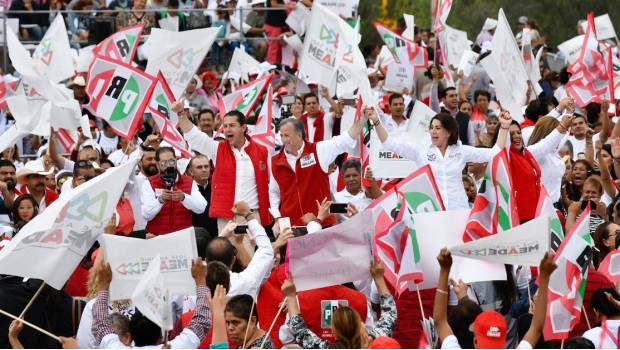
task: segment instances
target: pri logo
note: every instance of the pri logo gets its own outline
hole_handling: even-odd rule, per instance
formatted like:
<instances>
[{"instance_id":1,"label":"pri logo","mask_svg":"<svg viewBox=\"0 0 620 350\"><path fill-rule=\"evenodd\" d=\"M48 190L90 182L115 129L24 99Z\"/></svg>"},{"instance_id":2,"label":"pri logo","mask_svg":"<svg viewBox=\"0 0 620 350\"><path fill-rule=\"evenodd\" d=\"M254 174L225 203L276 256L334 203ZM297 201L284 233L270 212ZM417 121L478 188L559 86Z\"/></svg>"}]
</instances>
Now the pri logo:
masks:
<instances>
[{"instance_id":1,"label":"pri logo","mask_svg":"<svg viewBox=\"0 0 620 350\"><path fill-rule=\"evenodd\" d=\"M188 69L194 60L194 59L200 52L199 50L195 50L192 48L182 49L184 48L180 48L176 50L166 58L167 62L174 66L177 69L182 68Z\"/></svg>"},{"instance_id":2,"label":"pri logo","mask_svg":"<svg viewBox=\"0 0 620 350\"><path fill-rule=\"evenodd\" d=\"M133 51L134 44L136 40L136 36L134 35L126 35L125 37L115 41L116 48L119 55L123 58L125 58L129 56Z\"/></svg>"},{"instance_id":3,"label":"pri logo","mask_svg":"<svg viewBox=\"0 0 620 350\"><path fill-rule=\"evenodd\" d=\"M321 328L331 328L333 315L336 310L341 307L348 306L348 300L321 300Z\"/></svg>"},{"instance_id":4,"label":"pri logo","mask_svg":"<svg viewBox=\"0 0 620 350\"><path fill-rule=\"evenodd\" d=\"M239 103L235 109L239 111L241 111L251 106L252 101L254 101L258 93L258 86L254 86L247 94L243 96L243 98Z\"/></svg>"},{"instance_id":5,"label":"pri logo","mask_svg":"<svg viewBox=\"0 0 620 350\"><path fill-rule=\"evenodd\" d=\"M157 111L168 120L170 120L169 114L170 106L169 102L165 94L161 92L155 99L155 100L157 104Z\"/></svg>"},{"instance_id":6,"label":"pri logo","mask_svg":"<svg viewBox=\"0 0 620 350\"><path fill-rule=\"evenodd\" d=\"M114 76L105 94L113 99L117 100L117 102L110 117L110 121L118 121L127 118L136 108L138 106L139 88L137 81L131 76L127 79L120 76Z\"/></svg>"}]
</instances>

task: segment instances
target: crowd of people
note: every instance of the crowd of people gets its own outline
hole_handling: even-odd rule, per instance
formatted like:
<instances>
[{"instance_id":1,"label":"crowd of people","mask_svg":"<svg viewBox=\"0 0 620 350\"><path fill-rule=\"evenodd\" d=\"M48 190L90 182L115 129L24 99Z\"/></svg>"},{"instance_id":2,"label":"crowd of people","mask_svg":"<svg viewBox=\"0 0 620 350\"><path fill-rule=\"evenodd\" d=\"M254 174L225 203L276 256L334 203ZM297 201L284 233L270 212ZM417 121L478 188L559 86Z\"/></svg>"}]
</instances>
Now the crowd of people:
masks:
<instances>
[{"instance_id":1,"label":"crowd of people","mask_svg":"<svg viewBox=\"0 0 620 350\"><path fill-rule=\"evenodd\" d=\"M191 266L196 295L173 299L174 329L165 332L129 301L110 301L111 269L98 242L92 247L61 290L46 286L38 292L43 281L0 274L0 308L17 316L27 307L23 319L60 337L59 342L21 322L0 315L0 348L119 348L134 347L213 348L409 348L435 345L442 348L583 348L618 347L620 297L614 284L597 270L602 260L619 246L620 122L610 111L620 108L618 101L601 100L580 108L565 88L571 74L565 68L554 72L542 54L540 69L542 93L535 97L530 91L521 116L512 116L498 103L493 83L479 62L469 76L433 61L439 44L431 31L415 27L413 41L429 54L429 67L415 69L414 85L399 92L384 88L385 70L381 63L378 43L364 47L370 85L378 104L360 107L360 116L345 130L341 126L346 109L355 107L349 96L338 96L314 82L291 79L298 65L297 53L287 53L287 14L296 6L295 2L218 0L200 1L159 0L63 1L12 0L11 10L20 10L20 40L40 40L57 10L93 10L86 12L65 13L72 45L85 45L99 17L113 17L116 30L142 22L146 35L170 16L178 18L179 31L221 25L218 39L172 110L178 117L178 128L193 155L187 159L162 137L162 131L147 113L137 134L131 141L119 135L110 124L88 111L91 138L82 129L69 153L63 152L61 130L51 130L49 137L29 135L0 153L0 249L20 234L22 229L59 199L111 169L135 160L139 164L127 183L103 234L147 239L194 227L198 257ZM449 250L434 251L440 270L437 288L399 293L384 279L385 264L376 257L365 280L297 292L294 279L286 270L287 240L345 222L361 212L403 179L375 178L373 168L359 159L360 135L372 128L383 148L422 166L429 164L446 210L470 209L484 188L487 165L497 151L507 147L513 194L520 224L534 219L540 197L548 194L567 233L590 204L590 232L595 248L589 263L581 319L563 343L543 340L550 275L556 268L552 253L545 254L535 275L528 267L506 265L507 280L465 283L448 279L453 262ZM264 65L248 74L247 83L272 72L275 149L268 149L250 136L265 98L248 113L222 110L221 98L245 82L225 71L235 47L241 47ZM416 104L426 104L436 115L430 120L428 140L404 140ZM521 16L516 25L529 29L534 52L550 50L536 22ZM80 73L66 83L79 103L88 105L87 77ZM498 22L486 22L471 49L485 55ZM0 112L0 135L16 122L7 107ZM419 321L431 314L435 324L429 329ZM241 38L235 20L248 24ZM237 8L249 10L239 20ZM117 12L95 13L99 9L121 10ZM26 12L49 9L49 14ZM303 5L312 8L312 1L302 0Z\"/></svg>"}]
</instances>

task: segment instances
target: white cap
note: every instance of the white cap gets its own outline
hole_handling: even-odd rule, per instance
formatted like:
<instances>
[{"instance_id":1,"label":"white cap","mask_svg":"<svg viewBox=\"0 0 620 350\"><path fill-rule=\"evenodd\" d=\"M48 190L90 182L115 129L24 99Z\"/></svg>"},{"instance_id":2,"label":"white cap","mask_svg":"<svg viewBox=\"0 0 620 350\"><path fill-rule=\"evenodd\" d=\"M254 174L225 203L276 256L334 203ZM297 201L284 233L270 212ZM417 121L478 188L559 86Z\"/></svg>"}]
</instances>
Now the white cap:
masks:
<instances>
[{"instance_id":1,"label":"white cap","mask_svg":"<svg viewBox=\"0 0 620 350\"><path fill-rule=\"evenodd\" d=\"M483 25L482 30L487 31L493 30L497 27L498 23L498 21L494 19L490 18L486 18L486 19Z\"/></svg>"}]
</instances>

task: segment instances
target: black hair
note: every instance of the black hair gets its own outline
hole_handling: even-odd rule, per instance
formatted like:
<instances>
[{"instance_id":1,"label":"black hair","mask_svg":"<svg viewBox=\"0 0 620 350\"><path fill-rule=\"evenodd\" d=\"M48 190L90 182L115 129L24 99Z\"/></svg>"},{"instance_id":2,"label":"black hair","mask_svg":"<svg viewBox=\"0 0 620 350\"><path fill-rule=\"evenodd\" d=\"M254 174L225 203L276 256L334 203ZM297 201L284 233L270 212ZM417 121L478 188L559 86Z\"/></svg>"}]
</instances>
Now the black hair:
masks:
<instances>
[{"instance_id":1,"label":"black hair","mask_svg":"<svg viewBox=\"0 0 620 350\"><path fill-rule=\"evenodd\" d=\"M213 117L214 118L215 118L215 114L213 110L206 108L201 110L200 110L198 114L198 118L199 120L201 116L206 113L210 113Z\"/></svg>"},{"instance_id":2,"label":"black hair","mask_svg":"<svg viewBox=\"0 0 620 350\"><path fill-rule=\"evenodd\" d=\"M160 162L160 155L163 153L170 152L173 156L174 158L175 154L174 149L171 147L165 146L163 147L159 147L156 151L156 156L155 154L156 161Z\"/></svg>"},{"instance_id":3,"label":"black hair","mask_svg":"<svg viewBox=\"0 0 620 350\"><path fill-rule=\"evenodd\" d=\"M217 261L221 262L228 267L232 265L235 257L237 253L236 249L228 239L223 237L217 237L212 239L207 248L206 253L206 257L208 262Z\"/></svg>"},{"instance_id":4,"label":"black hair","mask_svg":"<svg viewBox=\"0 0 620 350\"><path fill-rule=\"evenodd\" d=\"M595 291L592 295L590 304L592 309L594 309L603 315L609 317L620 316L620 310L613 304L607 299L606 293L609 293L616 301L620 301L620 296L617 291L613 288L600 288Z\"/></svg>"},{"instance_id":5,"label":"black hair","mask_svg":"<svg viewBox=\"0 0 620 350\"><path fill-rule=\"evenodd\" d=\"M538 121L539 117L544 116L547 114L547 108L546 104L542 103L543 102L537 99L532 101L528 104L528 105L525 110L525 117L534 122Z\"/></svg>"},{"instance_id":6,"label":"black hair","mask_svg":"<svg viewBox=\"0 0 620 350\"><path fill-rule=\"evenodd\" d=\"M129 325L129 329L134 343L136 347L139 347L152 345L156 345L159 340L161 336L161 328L156 324L150 320L145 316L137 309L131 319Z\"/></svg>"},{"instance_id":7,"label":"black hair","mask_svg":"<svg viewBox=\"0 0 620 350\"><path fill-rule=\"evenodd\" d=\"M560 82L563 86L564 85L570 80L571 75L572 74L568 72L568 66L562 69L559 74Z\"/></svg>"},{"instance_id":8,"label":"black hair","mask_svg":"<svg viewBox=\"0 0 620 350\"><path fill-rule=\"evenodd\" d=\"M0 159L0 167L11 167L16 170L16 168L13 162L9 160L5 159Z\"/></svg>"},{"instance_id":9,"label":"black hair","mask_svg":"<svg viewBox=\"0 0 620 350\"><path fill-rule=\"evenodd\" d=\"M474 348L473 340L474 334L469 330L469 326L474 322L476 318L482 311L481 307L473 301L467 298L464 298L458 301L458 304L451 313L449 319L449 324L458 340L462 348Z\"/></svg>"},{"instance_id":10,"label":"black hair","mask_svg":"<svg viewBox=\"0 0 620 350\"><path fill-rule=\"evenodd\" d=\"M111 161L109 159L105 159L103 160L102 160L100 165L103 165L105 163L109 164L111 167L115 167L115 164Z\"/></svg>"},{"instance_id":11,"label":"black hair","mask_svg":"<svg viewBox=\"0 0 620 350\"><path fill-rule=\"evenodd\" d=\"M444 99L447 95L448 92L453 90L456 91L456 88L451 86L449 86L445 88L440 90L438 93L438 98L440 99Z\"/></svg>"},{"instance_id":12,"label":"black hair","mask_svg":"<svg viewBox=\"0 0 620 350\"><path fill-rule=\"evenodd\" d=\"M219 261L210 261L207 265L207 271L206 284L213 294L217 285L222 285L228 292L230 289L230 272L227 266L223 263Z\"/></svg>"},{"instance_id":13,"label":"black hair","mask_svg":"<svg viewBox=\"0 0 620 350\"><path fill-rule=\"evenodd\" d=\"M391 95L390 93L388 100L388 104L390 104L391 106L392 101L396 99L403 99L404 102L404 98L402 94L398 93L392 93Z\"/></svg>"},{"instance_id":14,"label":"black hair","mask_svg":"<svg viewBox=\"0 0 620 350\"><path fill-rule=\"evenodd\" d=\"M79 170L84 169L88 170L95 169L93 164L91 161L87 160L79 160L74 163L73 171L73 175L74 177L79 176Z\"/></svg>"},{"instance_id":15,"label":"black hair","mask_svg":"<svg viewBox=\"0 0 620 350\"><path fill-rule=\"evenodd\" d=\"M594 349L596 348L593 342L590 340L584 337L578 336L580 337L575 337L571 338L564 344L564 348L567 349Z\"/></svg>"},{"instance_id":16,"label":"black hair","mask_svg":"<svg viewBox=\"0 0 620 350\"><path fill-rule=\"evenodd\" d=\"M194 159L200 158L204 158L205 159L209 162L209 166L211 167L211 162L208 157L202 154L196 154L195 156L191 158L189 162L188 161L187 169L191 169L191 168L193 164Z\"/></svg>"},{"instance_id":17,"label":"black hair","mask_svg":"<svg viewBox=\"0 0 620 350\"><path fill-rule=\"evenodd\" d=\"M585 106L585 110L587 118L586 117L587 122L591 125L594 125L599 119L599 115L601 111L601 104L596 102L591 102Z\"/></svg>"},{"instance_id":18,"label":"black hair","mask_svg":"<svg viewBox=\"0 0 620 350\"><path fill-rule=\"evenodd\" d=\"M457 144L458 140L458 125L455 119L450 114L442 112L443 113L439 113L432 118L429 124L430 127L435 119L439 121L441 125L449 134L448 145L452 145Z\"/></svg>"},{"instance_id":19,"label":"black hair","mask_svg":"<svg viewBox=\"0 0 620 350\"><path fill-rule=\"evenodd\" d=\"M231 297L228 301L225 308L225 312L231 312L234 316L245 320L249 320L250 316L254 317L258 320L257 308L252 306L254 301L251 295L246 294L242 294Z\"/></svg>"},{"instance_id":20,"label":"black hair","mask_svg":"<svg viewBox=\"0 0 620 350\"><path fill-rule=\"evenodd\" d=\"M242 126L246 124L246 117L242 112L235 110L231 110L224 115L222 119L226 117L236 117L238 122Z\"/></svg>"},{"instance_id":21,"label":"black hair","mask_svg":"<svg viewBox=\"0 0 620 350\"><path fill-rule=\"evenodd\" d=\"M310 92L306 94L305 94L303 98L303 103L305 107L306 101L307 99L311 97L314 97L318 102L318 97L315 93L311 92Z\"/></svg>"},{"instance_id":22,"label":"black hair","mask_svg":"<svg viewBox=\"0 0 620 350\"><path fill-rule=\"evenodd\" d=\"M490 103L491 99L491 94L486 90L476 90L474 93L474 102L476 102L479 96L486 96Z\"/></svg>"},{"instance_id":23,"label":"black hair","mask_svg":"<svg viewBox=\"0 0 620 350\"><path fill-rule=\"evenodd\" d=\"M341 170L343 174L345 173L347 169L352 168L356 170L357 172L361 174L361 164L359 160L357 159L348 159L350 160L346 160L342 165L342 169Z\"/></svg>"}]
</instances>

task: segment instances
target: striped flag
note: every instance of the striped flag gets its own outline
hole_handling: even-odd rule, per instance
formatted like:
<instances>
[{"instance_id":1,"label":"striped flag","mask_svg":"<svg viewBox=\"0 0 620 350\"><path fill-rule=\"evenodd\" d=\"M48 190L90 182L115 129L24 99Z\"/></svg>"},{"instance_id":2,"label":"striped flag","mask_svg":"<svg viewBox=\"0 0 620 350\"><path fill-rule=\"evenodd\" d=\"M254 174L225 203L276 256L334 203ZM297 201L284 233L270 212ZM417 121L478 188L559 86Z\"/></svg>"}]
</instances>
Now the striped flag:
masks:
<instances>
[{"instance_id":1,"label":"striped flag","mask_svg":"<svg viewBox=\"0 0 620 350\"><path fill-rule=\"evenodd\" d=\"M152 113L151 117L158 127L159 128L162 139L171 145L175 149L181 153L182 157L189 158L191 159L193 156L189 149L187 143L183 137L179 132L173 125L172 122L159 113Z\"/></svg>"},{"instance_id":2,"label":"striped flag","mask_svg":"<svg viewBox=\"0 0 620 350\"><path fill-rule=\"evenodd\" d=\"M600 51L596 35L593 13L589 13L587 17L587 25L579 57L576 62L569 66L568 71L573 74L566 86L568 94L575 99L576 103L582 108L591 102L601 102L602 100L610 98L609 77L606 67L604 53Z\"/></svg>"},{"instance_id":3,"label":"striped flag","mask_svg":"<svg viewBox=\"0 0 620 350\"><path fill-rule=\"evenodd\" d=\"M375 217L375 241L378 255L384 262L386 266L386 278L396 289L399 294L414 284L422 282L424 277L420 268L421 254L417 241L416 233L413 223L413 213L429 212L445 210L443 203L435 182L430 166L426 165L405 178L395 187L373 202L369 207L373 210Z\"/></svg>"},{"instance_id":4,"label":"striped flag","mask_svg":"<svg viewBox=\"0 0 620 350\"><path fill-rule=\"evenodd\" d=\"M615 249L607 254L603 260L600 264L598 268L598 272L602 273L606 277L614 284L620 282L620 249Z\"/></svg>"},{"instance_id":5,"label":"striped flag","mask_svg":"<svg viewBox=\"0 0 620 350\"><path fill-rule=\"evenodd\" d=\"M390 30L376 21L374 25L377 31L392 55L396 63L409 64L413 64L415 68L424 67L428 67L428 54L425 49L418 45L414 42L410 41Z\"/></svg>"},{"instance_id":6,"label":"striped flag","mask_svg":"<svg viewBox=\"0 0 620 350\"><path fill-rule=\"evenodd\" d=\"M551 232L550 245L551 249L555 252L557 251L561 243L564 238L564 234L562 225L552 201L549 196L547 191L544 185L541 185L540 193L536 211L536 217L544 216L550 218L550 223L549 227Z\"/></svg>"},{"instance_id":7,"label":"striped flag","mask_svg":"<svg viewBox=\"0 0 620 350\"><path fill-rule=\"evenodd\" d=\"M535 96L539 96L542 92L542 89L538 83L542 78L540 73L539 62L533 54L531 42L531 36L529 28L524 28L522 32L522 44L521 53L529 79L532 85Z\"/></svg>"},{"instance_id":8,"label":"striped flag","mask_svg":"<svg viewBox=\"0 0 620 350\"><path fill-rule=\"evenodd\" d=\"M223 115L232 110L236 110L241 112L247 117L250 112L251 112L263 93L265 89L270 83L273 77L273 73L269 75L253 81L240 87L235 91L225 96L218 101L220 114Z\"/></svg>"},{"instance_id":9,"label":"striped flag","mask_svg":"<svg viewBox=\"0 0 620 350\"><path fill-rule=\"evenodd\" d=\"M74 132L71 132L63 128L58 129L57 138L58 145L60 146L61 152L63 154L70 154L72 151L76 143L76 136Z\"/></svg>"},{"instance_id":10,"label":"striped flag","mask_svg":"<svg viewBox=\"0 0 620 350\"><path fill-rule=\"evenodd\" d=\"M251 132L251 136L253 141L263 146L269 150L270 154L275 154L275 131L272 123L273 115L273 88L270 83L264 100L264 101L255 124Z\"/></svg>"},{"instance_id":11,"label":"striped flag","mask_svg":"<svg viewBox=\"0 0 620 350\"><path fill-rule=\"evenodd\" d=\"M516 202L512 190L512 182L509 165L507 149L503 148L492 159L486 169L483 182L475 199L463 236L463 241L467 242L508 230L513 227L519 224Z\"/></svg>"},{"instance_id":12,"label":"striped flag","mask_svg":"<svg viewBox=\"0 0 620 350\"><path fill-rule=\"evenodd\" d=\"M590 209L589 204L570 231L560 246L554 258L554 262L558 267L550 276L546 320L543 332L545 340L558 339L567 339L570 331L579 321L586 287L588 266L592 255L594 243L589 231L590 215Z\"/></svg>"},{"instance_id":13,"label":"striped flag","mask_svg":"<svg viewBox=\"0 0 620 350\"><path fill-rule=\"evenodd\" d=\"M116 32L101 42L93 49L93 53L102 56L128 64L132 62L138 47L144 26L143 22L135 25L124 28Z\"/></svg>"}]
</instances>

